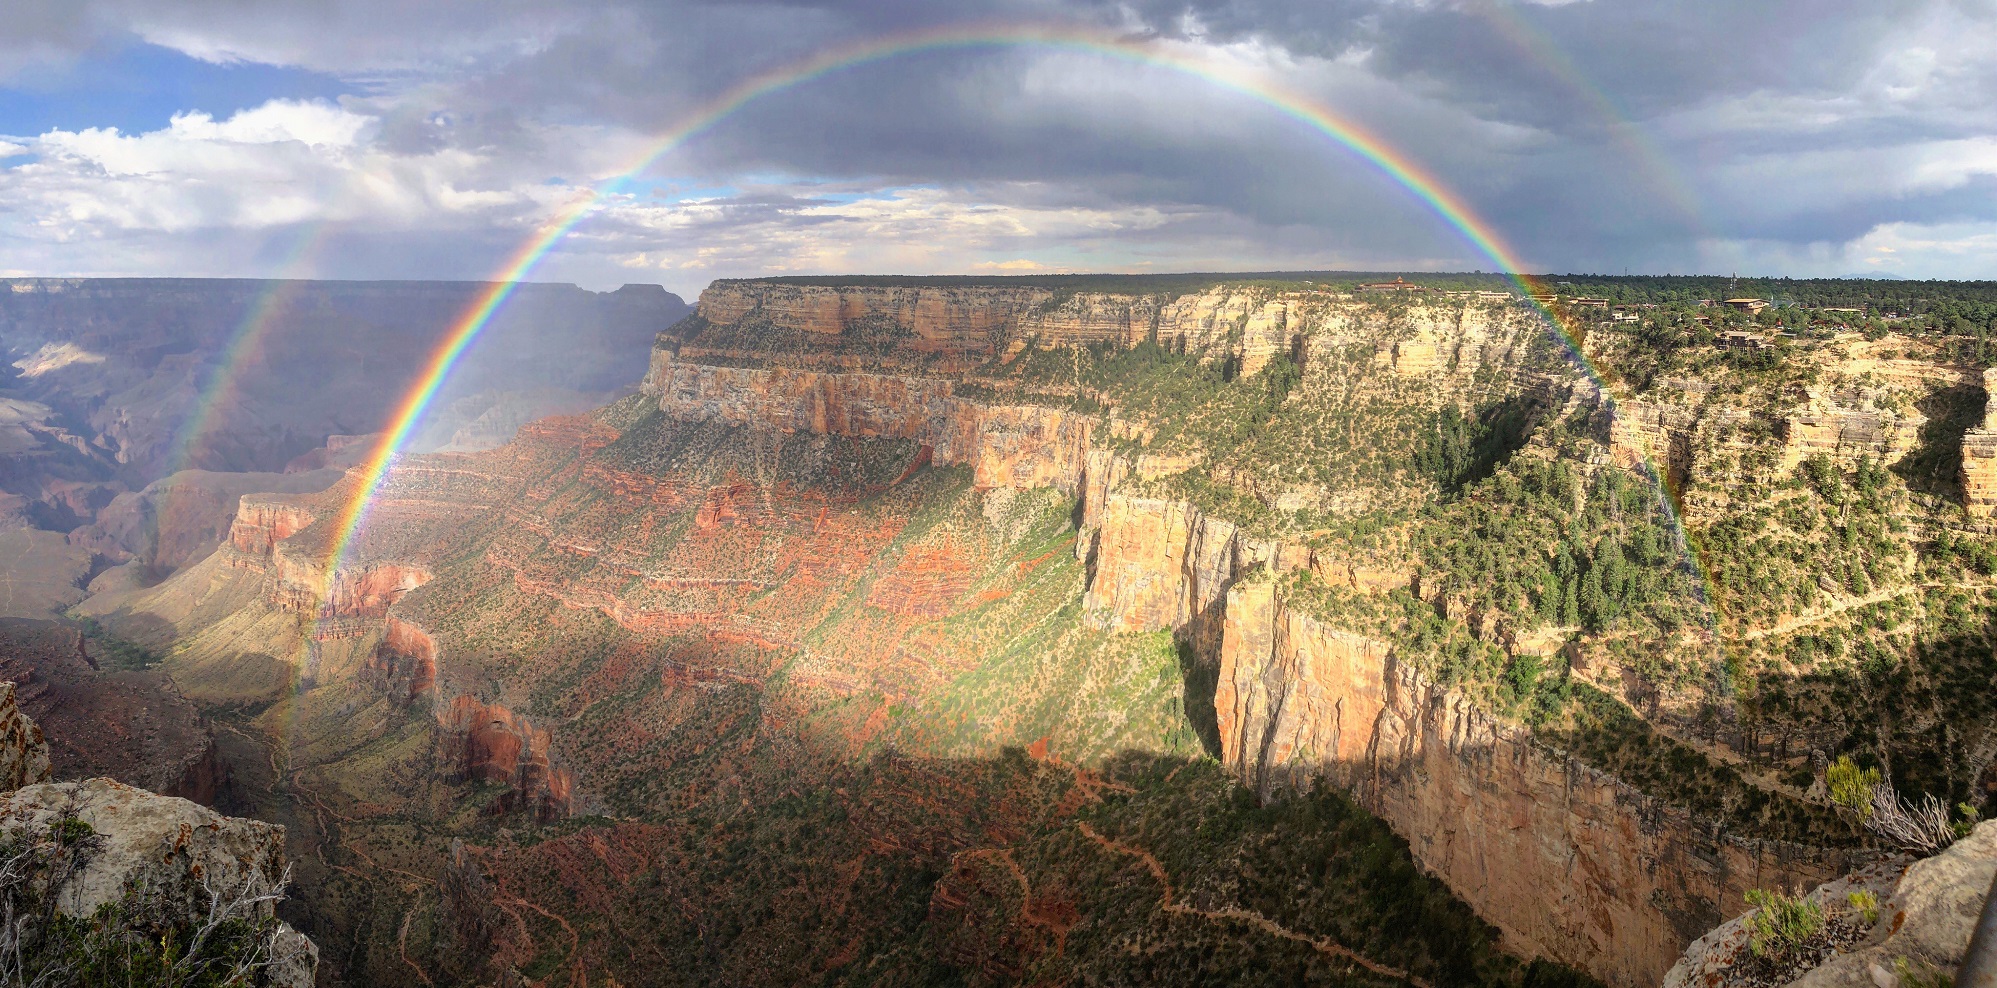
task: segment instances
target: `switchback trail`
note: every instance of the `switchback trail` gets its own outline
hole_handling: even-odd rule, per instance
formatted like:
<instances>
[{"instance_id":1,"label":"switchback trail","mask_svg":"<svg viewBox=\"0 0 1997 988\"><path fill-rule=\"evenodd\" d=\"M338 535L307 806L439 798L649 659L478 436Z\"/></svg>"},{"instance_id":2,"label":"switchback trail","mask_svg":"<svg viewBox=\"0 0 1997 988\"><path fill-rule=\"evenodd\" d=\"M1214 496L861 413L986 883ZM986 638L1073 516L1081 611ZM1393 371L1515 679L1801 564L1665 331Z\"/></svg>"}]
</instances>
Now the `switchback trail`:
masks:
<instances>
[{"instance_id":1,"label":"switchback trail","mask_svg":"<svg viewBox=\"0 0 1997 988\"><path fill-rule=\"evenodd\" d=\"M1105 837L1085 822L1077 822L1082 833L1106 849L1136 858L1145 865L1162 887L1160 908L1167 913L1198 916L1215 922L1226 920L1246 923L1271 935L1310 946L1324 956L1349 962L1377 975L1402 981L1420 988L1435 988L1431 983L1404 970L1378 963L1328 939L1313 937L1293 931L1256 912L1232 906L1216 910L1208 910L1179 903L1175 896L1175 888L1162 864L1149 852Z\"/></svg>"}]
</instances>

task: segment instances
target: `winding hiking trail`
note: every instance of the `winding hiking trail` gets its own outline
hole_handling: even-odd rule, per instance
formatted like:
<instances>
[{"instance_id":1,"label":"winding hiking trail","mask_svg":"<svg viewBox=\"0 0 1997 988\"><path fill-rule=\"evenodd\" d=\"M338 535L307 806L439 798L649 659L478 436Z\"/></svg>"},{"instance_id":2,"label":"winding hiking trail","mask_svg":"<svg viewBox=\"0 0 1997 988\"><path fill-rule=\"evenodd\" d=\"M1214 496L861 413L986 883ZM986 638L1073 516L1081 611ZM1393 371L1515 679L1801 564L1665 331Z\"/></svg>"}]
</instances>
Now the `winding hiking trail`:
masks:
<instances>
[{"instance_id":1,"label":"winding hiking trail","mask_svg":"<svg viewBox=\"0 0 1997 988\"><path fill-rule=\"evenodd\" d=\"M1861 608L1903 596L1925 587L1936 586L1928 584L1910 584L1895 588L1876 590L1861 597L1836 599L1829 607L1784 619L1771 626L1749 630L1740 635L1740 640L1750 641L1774 635L1785 634L1820 622L1850 610Z\"/></svg>"},{"instance_id":2,"label":"winding hiking trail","mask_svg":"<svg viewBox=\"0 0 1997 988\"><path fill-rule=\"evenodd\" d=\"M1380 976L1399 980L1420 988L1435 988L1431 983L1404 970L1378 963L1328 939L1313 937L1293 931L1256 912L1232 906L1210 911L1176 901L1175 888L1162 864L1149 852L1103 836L1087 823L1077 821L1080 831L1105 849L1137 858L1152 874L1162 887L1160 908L1169 914L1198 916L1216 922L1226 920L1246 923L1271 935L1310 946L1326 957L1347 961Z\"/></svg>"}]
</instances>

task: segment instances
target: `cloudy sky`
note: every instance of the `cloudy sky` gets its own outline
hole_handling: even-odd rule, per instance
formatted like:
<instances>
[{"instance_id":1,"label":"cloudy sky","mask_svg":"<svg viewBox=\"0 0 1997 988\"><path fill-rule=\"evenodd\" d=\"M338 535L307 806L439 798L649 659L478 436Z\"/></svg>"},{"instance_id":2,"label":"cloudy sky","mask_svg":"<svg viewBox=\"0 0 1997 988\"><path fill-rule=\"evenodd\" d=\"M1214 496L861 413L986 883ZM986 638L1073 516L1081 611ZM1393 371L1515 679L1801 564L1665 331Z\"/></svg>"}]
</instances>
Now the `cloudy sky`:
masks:
<instances>
[{"instance_id":1,"label":"cloudy sky","mask_svg":"<svg viewBox=\"0 0 1997 988\"><path fill-rule=\"evenodd\" d=\"M544 222L591 201L586 216L530 276L600 287L652 281L689 294L714 277L771 273L1295 269L1490 269L1496 264L1391 177L1292 115L1214 79L1294 93L1374 135L1428 172L1535 270L1997 278L1997 0L1579 0L1538 4L1513 0L907 0L692 3L663 0L13 0L0 41L0 274L481 278L491 275ZM759 95L623 179L667 135L746 79L777 78L822 53L928 30L1001 34L1024 27L1123 42L1197 71L1112 57L1079 45L997 44L911 50L844 67Z\"/></svg>"}]
</instances>

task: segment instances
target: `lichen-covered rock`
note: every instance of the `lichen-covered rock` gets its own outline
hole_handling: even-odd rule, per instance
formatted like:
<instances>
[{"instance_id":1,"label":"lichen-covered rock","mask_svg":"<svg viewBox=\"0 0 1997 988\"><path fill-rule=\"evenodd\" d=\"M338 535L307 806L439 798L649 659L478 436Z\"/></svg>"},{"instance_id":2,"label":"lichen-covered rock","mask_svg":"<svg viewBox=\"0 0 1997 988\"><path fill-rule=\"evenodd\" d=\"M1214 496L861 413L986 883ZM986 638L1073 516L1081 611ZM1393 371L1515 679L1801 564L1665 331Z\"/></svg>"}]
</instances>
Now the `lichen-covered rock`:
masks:
<instances>
[{"instance_id":1,"label":"lichen-covered rock","mask_svg":"<svg viewBox=\"0 0 1997 988\"><path fill-rule=\"evenodd\" d=\"M15 686L12 682L0 682L0 791L7 791L46 781L50 778L50 763L49 750L40 728L20 710L16 701Z\"/></svg>"},{"instance_id":2,"label":"lichen-covered rock","mask_svg":"<svg viewBox=\"0 0 1997 988\"><path fill-rule=\"evenodd\" d=\"M136 892L141 907L195 920L208 913L210 889L229 893L261 880L267 888L281 883L285 874L282 827L250 819L227 817L185 799L160 795L106 779L30 785L0 799L0 832L11 834L44 829L68 813L91 827L101 840L79 870L55 890L56 907L63 915L88 916L104 904L123 902L128 892ZM282 924L272 953L285 961L271 971L271 985L311 986L317 959L317 948L303 935ZM267 918L274 904L265 902L257 908Z\"/></svg>"},{"instance_id":3,"label":"lichen-covered rock","mask_svg":"<svg viewBox=\"0 0 1997 988\"><path fill-rule=\"evenodd\" d=\"M1940 854L1908 864L1905 859L1874 865L1820 886L1808 895L1828 913L1853 912L1846 896L1855 891L1871 891L1879 901L1877 920L1862 941L1788 982L1794 988L1898 988L1902 967L1921 975L1955 972L1961 962L1997 869L1997 821L1990 821ZM1691 945L1665 978L1664 988L1705 988L1726 983L1726 972L1747 954L1747 937L1743 916L1720 926Z\"/></svg>"}]
</instances>

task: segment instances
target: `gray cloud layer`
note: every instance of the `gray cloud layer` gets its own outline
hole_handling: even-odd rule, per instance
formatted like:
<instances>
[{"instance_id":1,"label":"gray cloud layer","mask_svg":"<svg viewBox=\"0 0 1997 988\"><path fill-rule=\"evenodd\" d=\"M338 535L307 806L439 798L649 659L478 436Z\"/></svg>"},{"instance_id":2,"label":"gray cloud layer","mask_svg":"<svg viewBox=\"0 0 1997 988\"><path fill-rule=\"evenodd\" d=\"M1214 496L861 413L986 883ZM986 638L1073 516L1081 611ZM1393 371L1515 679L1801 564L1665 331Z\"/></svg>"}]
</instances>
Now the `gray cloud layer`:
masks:
<instances>
[{"instance_id":1,"label":"gray cloud layer","mask_svg":"<svg viewBox=\"0 0 1997 988\"><path fill-rule=\"evenodd\" d=\"M1336 108L1424 164L1539 267L1564 270L1852 272L1991 277L1997 252L1997 0L1828 0L1821 4L1598 0L1554 4L1383 0L1140 0L1057 5L1033 0L747 3L518 0L323 0L278 4L225 0L31 2L0 41L0 71L19 73L136 38L213 60L255 60L337 74L356 89L341 106L270 105L257 120L180 124L143 136L16 135L20 153L0 160L0 230L11 268L96 266L102 270L231 273L272 263L289 239L320 230L316 273L479 276L544 217L734 81L831 45L943 23L1061 22L1115 32L1271 76ZM595 284L660 279L684 291L714 276L772 270L1340 266L1489 266L1409 196L1356 158L1266 106L1184 75L1068 50L953 50L918 53L850 69L760 100L659 161L639 194L585 224L545 271Z\"/></svg>"}]
</instances>

